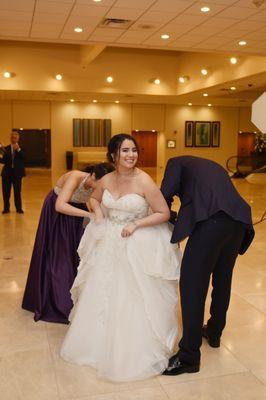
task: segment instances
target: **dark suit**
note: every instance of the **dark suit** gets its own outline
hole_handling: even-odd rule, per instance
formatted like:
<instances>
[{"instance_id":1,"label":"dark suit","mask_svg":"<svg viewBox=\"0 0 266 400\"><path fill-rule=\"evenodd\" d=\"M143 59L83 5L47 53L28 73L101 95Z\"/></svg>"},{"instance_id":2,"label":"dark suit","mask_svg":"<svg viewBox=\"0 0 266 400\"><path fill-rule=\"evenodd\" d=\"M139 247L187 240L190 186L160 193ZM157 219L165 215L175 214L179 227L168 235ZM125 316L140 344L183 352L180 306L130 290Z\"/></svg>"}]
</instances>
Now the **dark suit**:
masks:
<instances>
[{"instance_id":1,"label":"dark suit","mask_svg":"<svg viewBox=\"0 0 266 400\"><path fill-rule=\"evenodd\" d=\"M21 189L22 179L25 175L25 168L24 163L25 157L24 153L22 149L19 151L15 150L12 157L11 145L8 146L3 149L3 156L0 160L0 163L4 164L1 175L2 177L2 188L4 203L4 210L10 210L10 201L11 187L13 184L14 191L14 195L15 205L17 210L22 210Z\"/></svg>"},{"instance_id":2,"label":"dark suit","mask_svg":"<svg viewBox=\"0 0 266 400\"><path fill-rule=\"evenodd\" d=\"M232 183L225 169L216 163L202 158L190 156L183 156L170 159L167 165L161 189L170 209L175 195L180 198L181 206L174 223L174 228L171 240L172 244L178 242L189 236L183 257L181 269L180 286L183 326L183 336L179 344L180 349L178 354L181 361L191 364L198 363L200 359L200 348L202 341L202 330L205 302L211 274L213 289L212 293L211 314L207 327L208 335L214 339L218 339L221 335L226 323L226 313L229 306L233 268L238 254L243 254L249 246L254 236L252 224L250 207L238 193Z\"/></svg>"}]
</instances>

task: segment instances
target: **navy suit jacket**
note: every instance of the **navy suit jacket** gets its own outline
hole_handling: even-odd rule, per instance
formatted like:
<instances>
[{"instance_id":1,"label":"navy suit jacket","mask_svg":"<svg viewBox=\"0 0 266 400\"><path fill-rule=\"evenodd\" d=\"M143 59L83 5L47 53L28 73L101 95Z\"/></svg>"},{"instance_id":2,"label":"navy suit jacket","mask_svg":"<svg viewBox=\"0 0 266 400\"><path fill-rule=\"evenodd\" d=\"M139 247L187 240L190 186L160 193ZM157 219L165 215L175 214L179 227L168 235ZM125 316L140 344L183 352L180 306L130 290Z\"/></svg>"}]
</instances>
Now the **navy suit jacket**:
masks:
<instances>
[{"instance_id":1,"label":"navy suit jacket","mask_svg":"<svg viewBox=\"0 0 266 400\"><path fill-rule=\"evenodd\" d=\"M212 161L202 158L191 156L182 156L172 158L168 161L161 187L162 192L170 209L175 195L180 198L181 205L177 216L173 222L174 226L171 242L175 243L182 240L191 234L197 222L206 220L219 211L223 211L232 218L243 223L245 227L245 235L238 254L243 254L252 242L255 233L252 225L251 208L236 190L226 170L218 164Z\"/></svg>"},{"instance_id":2,"label":"navy suit jacket","mask_svg":"<svg viewBox=\"0 0 266 400\"><path fill-rule=\"evenodd\" d=\"M14 174L17 178L21 178L25 176L25 155L23 150L22 149L18 152L19 151L15 151L14 156L14 166L12 169L12 160L11 145L7 145L4 149L2 158L0 158L0 163L4 164L1 175L6 177L10 176Z\"/></svg>"}]
</instances>

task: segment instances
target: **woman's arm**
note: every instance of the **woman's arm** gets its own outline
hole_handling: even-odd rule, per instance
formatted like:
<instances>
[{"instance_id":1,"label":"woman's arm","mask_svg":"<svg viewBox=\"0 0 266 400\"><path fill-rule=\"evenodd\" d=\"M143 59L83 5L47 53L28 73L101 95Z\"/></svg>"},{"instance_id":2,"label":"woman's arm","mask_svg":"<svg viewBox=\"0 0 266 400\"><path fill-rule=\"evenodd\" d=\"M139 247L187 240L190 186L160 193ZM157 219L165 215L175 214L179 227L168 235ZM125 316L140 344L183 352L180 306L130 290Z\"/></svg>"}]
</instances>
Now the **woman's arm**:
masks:
<instances>
[{"instance_id":1,"label":"woman's arm","mask_svg":"<svg viewBox=\"0 0 266 400\"><path fill-rule=\"evenodd\" d=\"M91 208L95 215L95 222L99 222L103 220L104 219L104 215L102 210L101 208L101 204L103 192L103 178L96 183L96 187L93 192L90 199L90 204Z\"/></svg>"},{"instance_id":2,"label":"woman's arm","mask_svg":"<svg viewBox=\"0 0 266 400\"><path fill-rule=\"evenodd\" d=\"M73 174L68 177L63 186L63 187L60 192L56 201L55 208L56 211L67 215L81 217L90 217L90 213L87 211L79 209L67 203L71 200L71 198L73 193L78 186L80 182L80 175L78 174Z\"/></svg>"},{"instance_id":3,"label":"woman's arm","mask_svg":"<svg viewBox=\"0 0 266 400\"><path fill-rule=\"evenodd\" d=\"M146 173L142 178L141 185L143 188L144 195L151 208L153 212L152 214L145 217L137 220L133 223L128 224L122 231L122 237L130 236L137 228L143 227L147 227L157 225L165 222L169 220L170 214L169 209L165 200L160 190L149 176Z\"/></svg>"}]
</instances>

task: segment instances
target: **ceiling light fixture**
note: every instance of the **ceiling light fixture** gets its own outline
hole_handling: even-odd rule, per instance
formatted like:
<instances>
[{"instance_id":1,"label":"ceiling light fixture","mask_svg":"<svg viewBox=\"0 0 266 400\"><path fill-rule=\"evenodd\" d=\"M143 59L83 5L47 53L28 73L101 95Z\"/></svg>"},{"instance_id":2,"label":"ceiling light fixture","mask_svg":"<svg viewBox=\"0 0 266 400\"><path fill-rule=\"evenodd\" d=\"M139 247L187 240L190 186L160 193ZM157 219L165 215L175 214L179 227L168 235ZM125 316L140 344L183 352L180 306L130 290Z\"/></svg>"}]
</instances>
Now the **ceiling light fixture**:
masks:
<instances>
[{"instance_id":1,"label":"ceiling light fixture","mask_svg":"<svg viewBox=\"0 0 266 400\"><path fill-rule=\"evenodd\" d=\"M213 105L210 103L208 103L208 107L211 107Z\"/></svg>"},{"instance_id":2,"label":"ceiling light fixture","mask_svg":"<svg viewBox=\"0 0 266 400\"><path fill-rule=\"evenodd\" d=\"M103 0L92 0L95 2L101 2Z\"/></svg>"},{"instance_id":3,"label":"ceiling light fixture","mask_svg":"<svg viewBox=\"0 0 266 400\"><path fill-rule=\"evenodd\" d=\"M73 30L77 33L79 33L83 32L83 28L79 27L77 27Z\"/></svg>"},{"instance_id":4,"label":"ceiling light fixture","mask_svg":"<svg viewBox=\"0 0 266 400\"><path fill-rule=\"evenodd\" d=\"M184 83L188 81L189 80L189 76L180 76L178 79L180 83Z\"/></svg>"},{"instance_id":5,"label":"ceiling light fixture","mask_svg":"<svg viewBox=\"0 0 266 400\"><path fill-rule=\"evenodd\" d=\"M204 98L205 97L208 97L208 93L203 93Z\"/></svg>"},{"instance_id":6,"label":"ceiling light fixture","mask_svg":"<svg viewBox=\"0 0 266 400\"><path fill-rule=\"evenodd\" d=\"M6 70L3 74L4 77L7 78L11 78L12 77L12 73L7 71Z\"/></svg>"},{"instance_id":7,"label":"ceiling light fixture","mask_svg":"<svg viewBox=\"0 0 266 400\"><path fill-rule=\"evenodd\" d=\"M241 46L244 46L248 43L246 41L242 40L237 43Z\"/></svg>"},{"instance_id":8,"label":"ceiling light fixture","mask_svg":"<svg viewBox=\"0 0 266 400\"><path fill-rule=\"evenodd\" d=\"M159 78L155 78L157 79L154 79L154 84L159 85L161 82Z\"/></svg>"},{"instance_id":9,"label":"ceiling light fixture","mask_svg":"<svg viewBox=\"0 0 266 400\"><path fill-rule=\"evenodd\" d=\"M92 100L93 103L97 103L98 101L95 99Z\"/></svg>"},{"instance_id":10,"label":"ceiling light fixture","mask_svg":"<svg viewBox=\"0 0 266 400\"><path fill-rule=\"evenodd\" d=\"M202 69L201 70L201 74L205 76L208 74L208 70L204 68Z\"/></svg>"},{"instance_id":11,"label":"ceiling light fixture","mask_svg":"<svg viewBox=\"0 0 266 400\"><path fill-rule=\"evenodd\" d=\"M210 7L206 6L202 7L201 8L201 12L206 13L210 11Z\"/></svg>"},{"instance_id":12,"label":"ceiling light fixture","mask_svg":"<svg viewBox=\"0 0 266 400\"><path fill-rule=\"evenodd\" d=\"M119 102L119 100L116 100L115 103L118 104Z\"/></svg>"},{"instance_id":13,"label":"ceiling light fixture","mask_svg":"<svg viewBox=\"0 0 266 400\"><path fill-rule=\"evenodd\" d=\"M231 57L230 60L231 64L237 64L238 60L236 57Z\"/></svg>"},{"instance_id":14,"label":"ceiling light fixture","mask_svg":"<svg viewBox=\"0 0 266 400\"><path fill-rule=\"evenodd\" d=\"M236 87L232 86L231 88L230 86L230 90L234 91L235 89L236 91Z\"/></svg>"},{"instance_id":15,"label":"ceiling light fixture","mask_svg":"<svg viewBox=\"0 0 266 400\"><path fill-rule=\"evenodd\" d=\"M74 99L70 99L70 102L74 102L75 100Z\"/></svg>"},{"instance_id":16,"label":"ceiling light fixture","mask_svg":"<svg viewBox=\"0 0 266 400\"><path fill-rule=\"evenodd\" d=\"M113 81L113 77L112 76L108 76L106 79L106 80L108 83L112 83Z\"/></svg>"},{"instance_id":17,"label":"ceiling light fixture","mask_svg":"<svg viewBox=\"0 0 266 400\"><path fill-rule=\"evenodd\" d=\"M192 106L192 103L190 102L189 101L188 106Z\"/></svg>"},{"instance_id":18,"label":"ceiling light fixture","mask_svg":"<svg viewBox=\"0 0 266 400\"><path fill-rule=\"evenodd\" d=\"M55 75L56 80L60 80L59 81L63 79L61 78L63 78L61 74L56 74L56 77Z\"/></svg>"},{"instance_id":19,"label":"ceiling light fixture","mask_svg":"<svg viewBox=\"0 0 266 400\"><path fill-rule=\"evenodd\" d=\"M170 35L168 34L162 34L161 37L161 39L166 40L170 38Z\"/></svg>"}]
</instances>

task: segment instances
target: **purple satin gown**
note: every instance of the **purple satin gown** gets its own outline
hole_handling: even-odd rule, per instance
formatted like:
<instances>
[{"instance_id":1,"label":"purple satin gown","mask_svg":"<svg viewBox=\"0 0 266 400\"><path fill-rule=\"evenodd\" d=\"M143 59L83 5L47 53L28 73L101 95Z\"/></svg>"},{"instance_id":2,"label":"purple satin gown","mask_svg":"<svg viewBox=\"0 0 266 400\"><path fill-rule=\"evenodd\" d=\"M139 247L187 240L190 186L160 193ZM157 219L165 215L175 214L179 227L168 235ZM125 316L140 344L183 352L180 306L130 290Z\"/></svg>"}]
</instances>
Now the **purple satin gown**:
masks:
<instances>
[{"instance_id":1,"label":"purple satin gown","mask_svg":"<svg viewBox=\"0 0 266 400\"><path fill-rule=\"evenodd\" d=\"M83 218L70 216L56 212L55 205L57 195L53 189L45 199L42 209L31 260L27 281L22 304L22 308L34 313L34 321L42 320L50 322L64 323L68 323L68 317L73 304L70 295L70 290L76 276L79 263L79 258L77 252L78 246L84 231L83 224ZM71 199L71 204L76 207L83 208L88 200L91 193L91 189L87 190L83 187L84 179L81 184L74 194Z\"/></svg>"}]
</instances>

